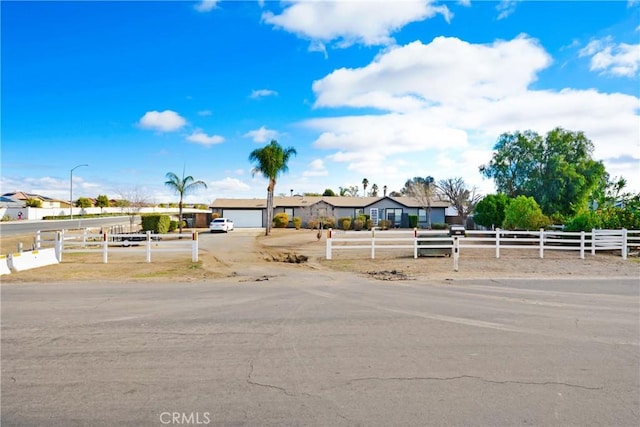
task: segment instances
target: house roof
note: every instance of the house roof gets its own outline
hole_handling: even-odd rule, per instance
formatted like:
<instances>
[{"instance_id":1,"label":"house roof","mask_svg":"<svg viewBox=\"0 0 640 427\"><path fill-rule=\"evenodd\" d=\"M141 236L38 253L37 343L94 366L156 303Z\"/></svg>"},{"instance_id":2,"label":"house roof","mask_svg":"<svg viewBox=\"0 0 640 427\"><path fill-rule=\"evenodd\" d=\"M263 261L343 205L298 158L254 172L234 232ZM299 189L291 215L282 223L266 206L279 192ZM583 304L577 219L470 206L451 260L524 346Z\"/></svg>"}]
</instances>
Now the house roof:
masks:
<instances>
[{"instance_id":1,"label":"house roof","mask_svg":"<svg viewBox=\"0 0 640 427\"><path fill-rule=\"evenodd\" d=\"M324 202L335 207L344 207L363 208L372 205L381 200L387 198L407 207L414 207L418 208L423 207L419 201L411 197L353 197L328 196L292 196L288 197L274 197L274 208L283 207L298 207L311 206L320 202ZM263 209L267 207L266 199L216 199L209 207L216 209ZM432 201L432 207L449 207L450 203L438 200Z\"/></svg>"}]
</instances>

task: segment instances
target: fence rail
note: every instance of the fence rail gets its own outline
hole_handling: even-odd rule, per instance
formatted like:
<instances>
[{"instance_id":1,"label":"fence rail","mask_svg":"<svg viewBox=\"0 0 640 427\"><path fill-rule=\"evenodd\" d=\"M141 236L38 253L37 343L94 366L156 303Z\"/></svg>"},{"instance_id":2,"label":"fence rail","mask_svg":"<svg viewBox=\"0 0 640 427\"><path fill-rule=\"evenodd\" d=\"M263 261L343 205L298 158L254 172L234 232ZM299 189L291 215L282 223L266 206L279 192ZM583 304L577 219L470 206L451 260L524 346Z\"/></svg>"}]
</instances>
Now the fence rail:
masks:
<instances>
[{"instance_id":1,"label":"fence rail","mask_svg":"<svg viewBox=\"0 0 640 427\"><path fill-rule=\"evenodd\" d=\"M180 252L191 253L193 263L198 261L198 236L196 232L190 233L154 234L150 232L130 233L92 233L84 229L79 234L67 230L55 231L38 231L36 235L35 249L54 247L56 251L56 256L61 263L64 253L101 253L103 263L108 263L109 253L145 253L146 262L151 262L152 253L169 252Z\"/></svg>"},{"instance_id":2,"label":"fence rail","mask_svg":"<svg viewBox=\"0 0 640 427\"><path fill-rule=\"evenodd\" d=\"M398 249L412 250L415 259L422 253L440 249L443 255L457 255L460 249L470 250L475 249L495 249L495 257L500 258L501 250L537 250L540 258L544 258L545 251L579 251L579 257L583 259L587 250L593 255L598 251L619 251L625 260L629 252L640 248L640 230L593 230L589 232L569 232L540 230L536 231L511 231L498 229L491 231L467 230L464 235L450 236L446 230L397 230L383 231L374 229L370 233L359 231L337 231L329 229L326 247L326 259L332 260L334 251L351 250L365 250L370 252L371 259L375 259L376 252L381 250Z\"/></svg>"}]
</instances>

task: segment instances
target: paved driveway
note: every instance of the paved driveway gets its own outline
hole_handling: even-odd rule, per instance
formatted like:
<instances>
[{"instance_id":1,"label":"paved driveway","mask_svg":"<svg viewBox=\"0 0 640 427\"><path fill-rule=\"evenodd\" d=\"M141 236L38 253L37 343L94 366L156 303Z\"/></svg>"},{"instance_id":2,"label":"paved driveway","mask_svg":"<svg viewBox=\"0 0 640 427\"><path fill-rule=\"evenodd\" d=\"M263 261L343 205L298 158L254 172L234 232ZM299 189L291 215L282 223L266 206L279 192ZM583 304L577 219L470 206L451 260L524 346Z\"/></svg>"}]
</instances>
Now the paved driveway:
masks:
<instances>
[{"instance_id":1,"label":"paved driveway","mask_svg":"<svg viewBox=\"0 0 640 427\"><path fill-rule=\"evenodd\" d=\"M2 285L2 426L27 425L70 426L128 425L133 426L181 425L262 426L301 425L322 426L493 425L630 426L639 424L639 293L637 280L569 280L543 281L509 280L383 282L345 273L286 270L272 277L193 284L24 284Z\"/></svg>"}]
</instances>

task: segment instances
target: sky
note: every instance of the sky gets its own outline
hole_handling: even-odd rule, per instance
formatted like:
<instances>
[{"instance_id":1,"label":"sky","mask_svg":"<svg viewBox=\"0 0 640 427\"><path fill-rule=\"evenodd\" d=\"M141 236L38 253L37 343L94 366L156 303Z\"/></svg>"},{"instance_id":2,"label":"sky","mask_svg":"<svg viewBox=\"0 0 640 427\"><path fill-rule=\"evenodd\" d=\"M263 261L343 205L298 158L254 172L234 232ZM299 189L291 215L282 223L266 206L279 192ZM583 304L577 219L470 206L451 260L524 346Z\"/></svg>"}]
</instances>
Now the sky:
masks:
<instances>
[{"instance_id":1,"label":"sky","mask_svg":"<svg viewBox=\"0 0 640 427\"><path fill-rule=\"evenodd\" d=\"M267 179L253 172L249 154L273 140L298 151L276 184L275 194L317 193L357 185L362 196L362 180L397 192L412 177L460 178L483 194L495 192L493 182L479 174L479 166L489 162L496 141L502 133L531 130L544 134L556 127L583 132L595 144L594 159L602 160L611 176L627 178L631 190L640 192L640 1L369 1L365 0L295 1L172 1L63 2L1 1L1 192L25 191L68 201L73 169L73 198L106 195L113 199L137 193L153 203L177 202L178 196L164 185L168 171L206 182L207 188L185 197L186 203L210 203L217 198L265 198Z\"/></svg>"}]
</instances>

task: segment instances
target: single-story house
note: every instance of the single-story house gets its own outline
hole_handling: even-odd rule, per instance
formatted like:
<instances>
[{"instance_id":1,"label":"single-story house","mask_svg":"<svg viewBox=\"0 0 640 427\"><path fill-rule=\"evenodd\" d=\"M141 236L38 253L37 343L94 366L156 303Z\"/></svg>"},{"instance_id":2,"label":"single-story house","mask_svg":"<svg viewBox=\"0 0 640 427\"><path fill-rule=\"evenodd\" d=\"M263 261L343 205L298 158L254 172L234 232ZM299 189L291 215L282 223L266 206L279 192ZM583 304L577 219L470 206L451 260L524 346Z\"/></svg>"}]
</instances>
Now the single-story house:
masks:
<instances>
[{"instance_id":1,"label":"single-story house","mask_svg":"<svg viewBox=\"0 0 640 427\"><path fill-rule=\"evenodd\" d=\"M2 195L2 202L4 207L15 207L10 205L20 205L25 208L27 200L32 199L41 201L42 208L54 208L69 207L69 202L55 199L37 194L29 193L18 191L19 192L6 193Z\"/></svg>"},{"instance_id":2,"label":"single-story house","mask_svg":"<svg viewBox=\"0 0 640 427\"><path fill-rule=\"evenodd\" d=\"M307 225L308 221L331 217L337 222L339 218L346 217L355 218L360 215L367 215L376 223L382 219L390 220L393 227L408 227L408 215L418 215L418 227L427 227L427 216L426 209L413 197L351 197L329 196L291 196L289 197L274 197L274 215L282 212L287 213L290 221L295 217L301 218L303 227ZM211 205L212 213L233 219L235 227L266 227L266 199L216 199ZM445 210L451 206L449 202L434 200L431 205L431 223L445 223Z\"/></svg>"}]
</instances>

